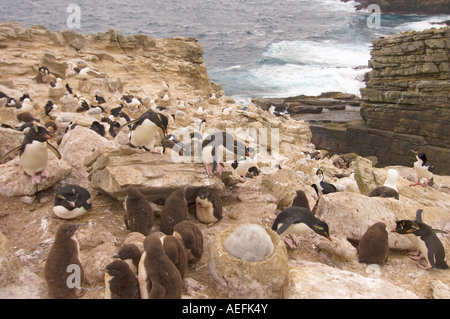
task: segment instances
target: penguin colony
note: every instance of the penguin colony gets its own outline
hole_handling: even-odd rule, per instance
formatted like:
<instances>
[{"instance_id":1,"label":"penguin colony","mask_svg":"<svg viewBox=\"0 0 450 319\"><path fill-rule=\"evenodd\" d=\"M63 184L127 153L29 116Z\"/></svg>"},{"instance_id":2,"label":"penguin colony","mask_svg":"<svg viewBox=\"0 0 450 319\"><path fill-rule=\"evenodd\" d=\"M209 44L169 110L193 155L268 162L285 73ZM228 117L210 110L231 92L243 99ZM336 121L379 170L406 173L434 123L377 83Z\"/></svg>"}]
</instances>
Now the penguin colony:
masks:
<instances>
[{"instance_id":1,"label":"penguin colony","mask_svg":"<svg viewBox=\"0 0 450 319\"><path fill-rule=\"evenodd\" d=\"M175 190L167 197L160 218L160 230L165 234L161 237L155 236L155 213L143 193L136 187L131 186L126 189L126 197L124 201L124 225L129 231L142 233L145 237L142 251L134 244L125 244L111 257L115 260L105 267L105 298L112 299L165 298L181 298L183 291L183 280L189 271L194 271L203 254L203 237L197 222L212 227L223 219L222 202L218 193L212 188L200 188L195 199L195 221L190 217L186 197L186 189ZM156 153L155 144L163 145L178 146L177 153L191 155L190 150L168 133L170 113L163 107L158 107L154 101L129 95L123 95L119 106L110 109L109 116L106 105L110 102L99 94L92 97L93 105L84 97L77 95L67 82L64 86L62 80L53 76L43 65L38 71L35 81L49 86L49 92L62 89L65 98L76 101L78 113L101 114L101 120L92 122L90 128L102 136L110 135L113 139L120 131L128 129L128 145ZM42 123L30 113L34 108L31 97L26 93L17 100L0 92L0 98L5 100L5 107L13 107L18 120L25 123L20 129L25 132L23 142L2 156L0 162L18 150L21 167L34 186L39 184L52 176L47 170L48 149L61 159L58 149L49 142L59 129L53 121ZM76 232L81 225L65 221L56 231L55 240L47 256L44 271L50 298L77 298L83 295L83 271ZM231 166L241 177L252 178L259 175L258 166L247 165L246 160L254 155L251 149L226 132L216 132L204 137L196 132L191 132L192 143L200 143L200 155L207 175L220 175L225 172L224 158L234 160ZM318 219L312 211L304 190L298 190L291 206L277 214L271 228L284 239L289 248L295 249L301 240L297 237L309 232L333 242L326 222ZM391 231L406 235L418 250L410 254L414 260L424 260L417 265L424 269L448 269L444 249L437 235L438 231L423 223L418 209L418 217L414 220L396 220L396 228ZM76 219L85 214L92 208L91 197L87 190L78 185L68 184L55 192L53 212L59 218L66 220ZM357 250L359 263L385 263L389 257L388 234L385 223L378 222L369 227L361 239ZM433 180L432 169L424 153L413 151L416 158L414 165L417 176L417 183L410 185L432 186ZM368 196L391 197L399 199L398 172L390 168L384 185L372 190ZM316 181L312 186L319 197L339 191L336 186L325 181L325 172L319 168L316 172ZM67 267L76 265L81 280L71 286L67 284L70 274ZM59 107L51 99L41 108L46 117ZM74 69L80 79L87 79L94 71L86 67ZM163 81L163 101L169 98L169 86ZM128 115L148 107L146 111L134 119ZM180 111L186 108L185 102L181 100L177 107ZM200 106L196 113L200 116L205 112ZM65 130L73 129L77 124L72 122Z\"/></svg>"}]
</instances>

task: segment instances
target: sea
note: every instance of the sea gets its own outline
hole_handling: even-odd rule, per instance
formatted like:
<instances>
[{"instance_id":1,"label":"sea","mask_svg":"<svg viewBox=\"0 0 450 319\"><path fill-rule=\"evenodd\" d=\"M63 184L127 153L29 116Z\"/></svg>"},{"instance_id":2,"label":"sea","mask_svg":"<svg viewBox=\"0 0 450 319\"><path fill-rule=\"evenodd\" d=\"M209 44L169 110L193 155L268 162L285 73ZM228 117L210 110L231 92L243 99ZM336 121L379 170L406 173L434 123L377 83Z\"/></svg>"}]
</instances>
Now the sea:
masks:
<instances>
[{"instance_id":1,"label":"sea","mask_svg":"<svg viewBox=\"0 0 450 319\"><path fill-rule=\"evenodd\" d=\"M444 27L444 21L450 20L450 15L436 15L432 16L387 14L378 9L355 11L355 1L325 0L142 0L135 1L103 0L94 1L80 0L63 1L0 0L0 22L18 21L22 26L43 25L53 31L73 30L85 34L95 33L115 29L124 35L145 34L158 39L177 36L196 38L204 48L204 55L210 80L223 86L225 94L244 104L256 97L284 97L302 95L318 95L324 92L337 91L359 95L360 88L364 87L364 74L370 70L368 66L372 41L380 37L407 31L419 31L433 27Z\"/></svg>"}]
</instances>

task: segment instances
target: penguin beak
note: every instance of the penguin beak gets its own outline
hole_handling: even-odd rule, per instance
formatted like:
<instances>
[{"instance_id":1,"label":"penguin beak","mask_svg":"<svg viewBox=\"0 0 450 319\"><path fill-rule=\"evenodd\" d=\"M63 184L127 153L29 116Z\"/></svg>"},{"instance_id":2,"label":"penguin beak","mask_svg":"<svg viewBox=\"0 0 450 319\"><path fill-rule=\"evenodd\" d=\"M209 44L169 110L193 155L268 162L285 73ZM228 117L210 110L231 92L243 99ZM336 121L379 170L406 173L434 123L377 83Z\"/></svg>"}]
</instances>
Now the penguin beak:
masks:
<instances>
[{"instance_id":1,"label":"penguin beak","mask_svg":"<svg viewBox=\"0 0 450 319\"><path fill-rule=\"evenodd\" d=\"M75 206L75 202L70 202L70 205L73 209Z\"/></svg>"},{"instance_id":2,"label":"penguin beak","mask_svg":"<svg viewBox=\"0 0 450 319\"><path fill-rule=\"evenodd\" d=\"M326 238L331 242L332 242L332 240L331 236L328 235Z\"/></svg>"},{"instance_id":3,"label":"penguin beak","mask_svg":"<svg viewBox=\"0 0 450 319\"><path fill-rule=\"evenodd\" d=\"M389 232L396 232L396 229L393 229Z\"/></svg>"}]
</instances>

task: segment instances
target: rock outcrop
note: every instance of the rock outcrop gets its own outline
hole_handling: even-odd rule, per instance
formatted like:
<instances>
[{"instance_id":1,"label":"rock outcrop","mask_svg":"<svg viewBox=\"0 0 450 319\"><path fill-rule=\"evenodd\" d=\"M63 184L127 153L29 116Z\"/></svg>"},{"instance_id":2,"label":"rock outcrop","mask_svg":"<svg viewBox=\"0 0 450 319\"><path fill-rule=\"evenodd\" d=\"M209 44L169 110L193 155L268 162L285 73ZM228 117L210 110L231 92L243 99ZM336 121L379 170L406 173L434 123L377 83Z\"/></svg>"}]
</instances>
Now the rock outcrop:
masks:
<instances>
[{"instance_id":1,"label":"rock outcrop","mask_svg":"<svg viewBox=\"0 0 450 319\"><path fill-rule=\"evenodd\" d=\"M450 97L448 93L450 89L450 27L437 29L432 29L421 32L404 33L383 38L373 42L372 58L369 65L372 69L367 76L366 87L361 89L361 95L363 102L361 106L361 114L367 125L368 134L378 135L379 143L371 144L373 151L380 159L392 157L396 152L400 164L405 164L408 159L412 162L407 150L416 148L426 153L428 157L434 164L437 173L450 173L450 166L446 160L450 155L450 133L448 129L448 122L450 118ZM387 139L389 144L383 143Z\"/></svg>"}]
</instances>

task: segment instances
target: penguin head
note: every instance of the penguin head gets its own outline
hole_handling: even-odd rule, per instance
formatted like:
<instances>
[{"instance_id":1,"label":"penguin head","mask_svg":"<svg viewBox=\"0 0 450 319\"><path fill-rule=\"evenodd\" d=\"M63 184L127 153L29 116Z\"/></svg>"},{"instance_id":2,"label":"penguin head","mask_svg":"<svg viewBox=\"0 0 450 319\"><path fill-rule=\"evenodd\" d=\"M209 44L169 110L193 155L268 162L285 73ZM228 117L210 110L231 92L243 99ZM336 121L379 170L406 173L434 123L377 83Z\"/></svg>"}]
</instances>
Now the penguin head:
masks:
<instances>
[{"instance_id":1,"label":"penguin head","mask_svg":"<svg viewBox=\"0 0 450 319\"><path fill-rule=\"evenodd\" d=\"M122 260L133 259L137 258L141 256L141 252L138 247L134 244L124 244L119 250L117 254L113 255L113 258L118 258Z\"/></svg>"},{"instance_id":2,"label":"penguin head","mask_svg":"<svg viewBox=\"0 0 450 319\"><path fill-rule=\"evenodd\" d=\"M323 172L320 168L316 171L316 175L322 175L323 177Z\"/></svg>"},{"instance_id":3,"label":"penguin head","mask_svg":"<svg viewBox=\"0 0 450 319\"><path fill-rule=\"evenodd\" d=\"M168 118L164 115L158 113L159 123L157 123L157 126L163 131L164 137L167 133L168 135Z\"/></svg>"},{"instance_id":4,"label":"penguin head","mask_svg":"<svg viewBox=\"0 0 450 319\"><path fill-rule=\"evenodd\" d=\"M331 241L333 240L329 234L329 228L327 224L325 222L321 221L317 221L311 227L314 232L326 238Z\"/></svg>"},{"instance_id":5,"label":"penguin head","mask_svg":"<svg viewBox=\"0 0 450 319\"><path fill-rule=\"evenodd\" d=\"M77 224L63 223L58 229L56 235L56 239L59 240L67 240L71 238L75 233L78 228L79 228L81 224Z\"/></svg>"},{"instance_id":6,"label":"penguin head","mask_svg":"<svg viewBox=\"0 0 450 319\"><path fill-rule=\"evenodd\" d=\"M122 260L114 260L114 261L110 263L105 267L104 271L109 275L115 277L119 277L123 275L128 271L129 267L127 263Z\"/></svg>"},{"instance_id":7,"label":"penguin head","mask_svg":"<svg viewBox=\"0 0 450 319\"><path fill-rule=\"evenodd\" d=\"M133 186L129 186L126 190L126 196L130 199L134 200L135 199L141 198L142 196L141 192L135 187Z\"/></svg>"},{"instance_id":8,"label":"penguin head","mask_svg":"<svg viewBox=\"0 0 450 319\"><path fill-rule=\"evenodd\" d=\"M396 232L400 234L410 234L415 232L419 230L419 225L415 222L411 220L398 220L400 221L396 221L396 228L391 230L391 232Z\"/></svg>"},{"instance_id":9,"label":"penguin head","mask_svg":"<svg viewBox=\"0 0 450 319\"><path fill-rule=\"evenodd\" d=\"M210 192L208 188L201 188L198 192L198 196L200 199L204 199L208 198Z\"/></svg>"},{"instance_id":10,"label":"penguin head","mask_svg":"<svg viewBox=\"0 0 450 319\"><path fill-rule=\"evenodd\" d=\"M50 133L44 126L41 126L36 124L27 132L26 136L32 140L36 140L40 142L44 142L51 138Z\"/></svg>"}]
</instances>

